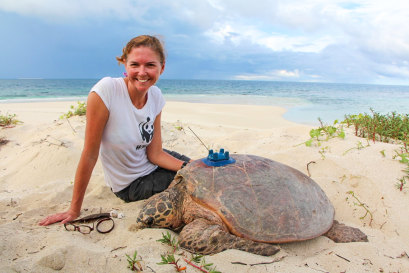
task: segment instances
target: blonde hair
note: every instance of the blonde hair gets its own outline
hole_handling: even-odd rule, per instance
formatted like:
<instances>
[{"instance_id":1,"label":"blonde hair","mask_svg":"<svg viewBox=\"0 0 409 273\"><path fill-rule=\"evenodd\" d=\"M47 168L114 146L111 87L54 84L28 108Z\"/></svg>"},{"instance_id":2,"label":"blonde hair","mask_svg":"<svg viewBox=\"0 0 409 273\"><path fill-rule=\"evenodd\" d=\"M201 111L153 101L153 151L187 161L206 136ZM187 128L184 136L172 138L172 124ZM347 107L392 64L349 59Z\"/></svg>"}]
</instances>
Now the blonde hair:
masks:
<instances>
[{"instance_id":1,"label":"blonde hair","mask_svg":"<svg viewBox=\"0 0 409 273\"><path fill-rule=\"evenodd\" d=\"M160 61L162 65L165 63L165 54L163 42L158 38L154 36L146 35L140 35L130 40L124 48L123 47L122 53L123 51L122 56L116 58L119 64L124 64L127 59L128 55L134 47L135 48L143 46L151 49L158 54Z\"/></svg>"}]
</instances>

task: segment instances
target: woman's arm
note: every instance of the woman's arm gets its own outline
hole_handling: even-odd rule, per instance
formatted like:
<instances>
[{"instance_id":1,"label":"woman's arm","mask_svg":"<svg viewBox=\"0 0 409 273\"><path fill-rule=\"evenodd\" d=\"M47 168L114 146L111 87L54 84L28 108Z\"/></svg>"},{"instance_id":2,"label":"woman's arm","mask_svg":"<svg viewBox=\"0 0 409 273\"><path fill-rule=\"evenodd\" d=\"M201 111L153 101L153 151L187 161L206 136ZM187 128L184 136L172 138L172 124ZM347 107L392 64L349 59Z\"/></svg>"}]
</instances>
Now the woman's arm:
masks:
<instances>
[{"instance_id":1,"label":"woman's arm","mask_svg":"<svg viewBox=\"0 0 409 273\"><path fill-rule=\"evenodd\" d=\"M162 150L161 127L161 113L159 113L156 118L154 122L154 133L153 138L151 142L147 148L147 154L149 161L156 165L169 170L178 171L181 167L184 162L180 160L175 158L169 154Z\"/></svg>"},{"instance_id":2,"label":"woman's arm","mask_svg":"<svg viewBox=\"0 0 409 273\"><path fill-rule=\"evenodd\" d=\"M76 171L72 199L70 207L66 212L58 213L45 218L38 224L45 226L57 222L65 223L74 220L79 216L84 196L93 170L98 158L100 145L104 128L109 116L109 112L102 100L95 92L89 94L87 101L86 124L84 145L80 160Z\"/></svg>"}]
</instances>

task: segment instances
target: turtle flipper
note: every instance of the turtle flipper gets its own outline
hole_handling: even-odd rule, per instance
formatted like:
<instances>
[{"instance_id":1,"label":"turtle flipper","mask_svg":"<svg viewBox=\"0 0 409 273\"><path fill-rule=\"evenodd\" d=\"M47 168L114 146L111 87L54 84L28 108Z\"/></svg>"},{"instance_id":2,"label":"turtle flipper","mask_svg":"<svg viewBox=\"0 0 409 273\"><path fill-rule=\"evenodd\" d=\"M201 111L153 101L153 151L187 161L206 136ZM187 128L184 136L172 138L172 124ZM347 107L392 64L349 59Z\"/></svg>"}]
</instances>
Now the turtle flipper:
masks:
<instances>
[{"instance_id":1,"label":"turtle flipper","mask_svg":"<svg viewBox=\"0 0 409 273\"><path fill-rule=\"evenodd\" d=\"M225 231L218 225L211 224L206 220L202 218L195 220L184 227L180 234L179 238L181 247L191 252L205 255L218 253L228 249L236 249L264 256L270 256L276 254L280 249L278 246L265 243L256 242L238 237Z\"/></svg>"},{"instance_id":2,"label":"turtle flipper","mask_svg":"<svg viewBox=\"0 0 409 273\"><path fill-rule=\"evenodd\" d=\"M331 228L328 232L323 235L325 236L337 243L359 242L368 242L367 236L360 230L357 228L352 227L342 224L335 220L334 221L333 225Z\"/></svg>"}]
</instances>

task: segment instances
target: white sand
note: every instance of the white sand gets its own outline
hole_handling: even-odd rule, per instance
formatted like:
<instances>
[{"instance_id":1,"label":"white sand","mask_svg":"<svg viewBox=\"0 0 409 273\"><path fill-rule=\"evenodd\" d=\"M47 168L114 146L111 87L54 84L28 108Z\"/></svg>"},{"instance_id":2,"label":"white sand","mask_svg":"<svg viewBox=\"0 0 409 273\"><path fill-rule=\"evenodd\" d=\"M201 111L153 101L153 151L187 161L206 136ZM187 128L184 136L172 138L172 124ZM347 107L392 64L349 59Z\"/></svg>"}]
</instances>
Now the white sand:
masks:
<instances>
[{"instance_id":1,"label":"white sand","mask_svg":"<svg viewBox=\"0 0 409 273\"><path fill-rule=\"evenodd\" d=\"M168 102L163 112L163 146L198 159L206 155L206 150L187 128L192 128L206 144L215 149L222 147L233 153L242 153L259 155L284 163L306 173L307 162L316 161L309 168L313 179L320 185L334 204L337 220L351 226L358 227L368 235L369 243L337 244L324 237L298 243L284 244L280 252L273 257L264 257L236 250L230 250L206 257L206 261L212 262L220 272L409 272L409 220L408 213L409 201L408 188L401 192L395 186L397 179L403 176L403 164L392 158L399 145L369 142L370 146L363 149L352 149L344 155L347 150L356 147L359 140L366 146L368 141L356 137L348 129L346 139L334 139L322 143L321 147L308 147L298 144L308 140L310 127L286 121L281 116L286 110L277 107L238 105L215 105ZM124 219L115 219L115 228L110 234L100 234L95 231L88 235L65 231L63 226L56 224L46 227L38 226L38 222L48 214L59 212L68 208L71 197L74 175L83 144L85 117L74 117L67 121L58 118L77 102L43 102L35 103L0 104L1 114L14 113L24 123L13 128L0 129L0 136L11 141L0 147L0 272L116 272L129 272L125 254L132 255L136 249L143 260L144 272L176 272L172 265L157 265L161 260L160 255L171 250L157 241L165 229L146 229L135 232L128 229L134 222L144 201L126 204L116 197L105 184L101 167L98 162L88 188L83 206L82 215L115 209L126 214ZM365 213L364 208L357 205L348 191L352 191L369 209L373 215L372 223L369 215L360 220ZM186 272L200 272L189 265ZM319 152L325 150L323 157Z\"/></svg>"}]
</instances>

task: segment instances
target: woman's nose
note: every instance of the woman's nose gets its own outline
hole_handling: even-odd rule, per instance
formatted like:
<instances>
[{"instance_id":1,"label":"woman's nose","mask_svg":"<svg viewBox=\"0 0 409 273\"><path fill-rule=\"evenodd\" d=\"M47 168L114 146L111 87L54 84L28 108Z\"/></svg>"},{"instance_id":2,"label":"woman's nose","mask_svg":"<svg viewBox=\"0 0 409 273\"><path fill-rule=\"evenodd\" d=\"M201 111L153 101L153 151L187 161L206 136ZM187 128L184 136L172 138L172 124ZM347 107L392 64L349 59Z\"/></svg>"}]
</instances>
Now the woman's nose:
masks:
<instances>
[{"instance_id":1,"label":"woman's nose","mask_svg":"<svg viewBox=\"0 0 409 273\"><path fill-rule=\"evenodd\" d=\"M146 67L142 65L138 68L138 73L141 74L146 74Z\"/></svg>"}]
</instances>

